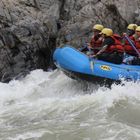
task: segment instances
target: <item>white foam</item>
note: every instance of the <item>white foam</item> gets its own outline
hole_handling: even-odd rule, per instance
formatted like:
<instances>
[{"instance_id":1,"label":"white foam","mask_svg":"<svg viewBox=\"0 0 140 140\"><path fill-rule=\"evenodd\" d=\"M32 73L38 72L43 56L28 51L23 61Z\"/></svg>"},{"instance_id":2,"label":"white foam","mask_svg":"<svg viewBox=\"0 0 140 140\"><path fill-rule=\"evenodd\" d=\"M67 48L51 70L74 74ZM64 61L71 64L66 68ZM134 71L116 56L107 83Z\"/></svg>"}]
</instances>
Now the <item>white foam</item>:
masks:
<instances>
[{"instance_id":1,"label":"white foam","mask_svg":"<svg viewBox=\"0 0 140 140\"><path fill-rule=\"evenodd\" d=\"M19 80L14 80L7 84L3 83L0 83L0 123L2 127L6 129L8 123L8 129L13 129L14 127L16 132L19 133L16 129L19 125L27 127L46 123L52 123L53 126L56 122L64 125L73 121L77 118L85 117L87 121L81 121L80 125L83 129L87 127L92 125L92 122L100 123L106 124L108 121L105 117L109 114L109 115L114 113L110 112L108 113L108 109L113 108L117 102L118 103L122 100L126 101L125 102L133 104L137 106L140 101L140 90L139 83L126 82L124 86L118 85L112 85L111 89L103 87L97 88L96 89L96 85L89 85L88 91L85 91L85 87L80 83L69 78L59 71L49 72L45 72L41 70L35 70L28 75L24 78ZM36 133L38 135L33 135L36 134L31 132L17 135L13 137L12 136L13 140L30 138L37 137L35 138L41 137L42 133ZM101 130L105 127L99 123L99 127L97 124L97 129ZM112 131L110 128L108 132L114 135L115 131L115 126ZM119 119L122 119L125 124L124 118L120 115L118 115ZM118 123L115 124L118 125L118 129L123 126ZM128 118L128 123L133 121ZM125 125L122 131L127 128ZM104 125L109 128L111 127L109 126ZM126 107L130 107L127 104ZM117 106L116 108L115 113L117 110ZM28 121L28 124L25 123ZM130 111L128 110L126 113ZM137 113L133 111L135 114Z\"/></svg>"},{"instance_id":2,"label":"white foam","mask_svg":"<svg viewBox=\"0 0 140 140\"><path fill-rule=\"evenodd\" d=\"M112 106L114 101L126 98L131 98L140 99L140 90L139 83L127 82L124 86L118 85L113 85L111 89L104 88L100 88L97 90L93 89L92 94L84 95L85 91L82 89L82 85L76 81L71 80L62 73L57 71L53 72L44 72L41 70L37 70L33 71L23 79L19 80L14 80L7 84L4 83L0 83L0 101L1 105L5 102L10 100L23 100L28 98L29 99L35 100L41 98L51 98L54 100L58 98L60 98L60 100L73 98L77 98L77 100L78 100L82 99L79 97L85 98L85 102L88 100L94 100L94 99L102 104L102 105L107 107Z\"/></svg>"}]
</instances>

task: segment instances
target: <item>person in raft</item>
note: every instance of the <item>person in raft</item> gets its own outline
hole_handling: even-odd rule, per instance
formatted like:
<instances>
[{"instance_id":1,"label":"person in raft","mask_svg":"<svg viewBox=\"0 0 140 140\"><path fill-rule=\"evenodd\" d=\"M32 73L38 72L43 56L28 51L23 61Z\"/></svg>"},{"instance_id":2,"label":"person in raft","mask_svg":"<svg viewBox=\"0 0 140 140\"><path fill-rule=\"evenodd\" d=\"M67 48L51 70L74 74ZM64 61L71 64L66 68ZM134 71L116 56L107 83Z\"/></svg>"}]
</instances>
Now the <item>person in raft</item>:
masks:
<instances>
[{"instance_id":1,"label":"person in raft","mask_svg":"<svg viewBox=\"0 0 140 140\"><path fill-rule=\"evenodd\" d=\"M103 25L99 24L95 24L93 27L93 35L89 44L85 44L85 45L81 51L83 52L88 51L87 54L87 55L96 54L101 48L103 42L103 38L101 34L100 34L104 27Z\"/></svg>"},{"instance_id":2,"label":"person in raft","mask_svg":"<svg viewBox=\"0 0 140 140\"><path fill-rule=\"evenodd\" d=\"M133 54L135 55L128 55L130 56L125 58L125 62L128 64L135 65L140 65L140 26L137 26L136 31L135 29L135 34L133 36L133 40L132 44L133 42L133 47L131 45L131 47L133 50L134 51ZM135 47L135 51L134 48L132 48L134 47Z\"/></svg>"},{"instance_id":3,"label":"person in raft","mask_svg":"<svg viewBox=\"0 0 140 140\"><path fill-rule=\"evenodd\" d=\"M122 42L124 47L125 53L129 55L136 56L136 52L135 51L131 45L128 41L128 40L125 39L125 36L128 36L130 40L134 43L135 39L135 31L137 27L137 24L129 24L127 27L127 32L125 33L123 33L122 39L123 37Z\"/></svg>"},{"instance_id":4,"label":"person in raft","mask_svg":"<svg viewBox=\"0 0 140 140\"><path fill-rule=\"evenodd\" d=\"M95 57L100 60L102 60L113 63L117 64L121 64L123 60L124 49L121 42L122 41L122 37L117 34L114 34L112 29L108 28L104 28L101 32L101 34L104 40L102 45L102 49L95 55L92 56Z\"/></svg>"}]
</instances>

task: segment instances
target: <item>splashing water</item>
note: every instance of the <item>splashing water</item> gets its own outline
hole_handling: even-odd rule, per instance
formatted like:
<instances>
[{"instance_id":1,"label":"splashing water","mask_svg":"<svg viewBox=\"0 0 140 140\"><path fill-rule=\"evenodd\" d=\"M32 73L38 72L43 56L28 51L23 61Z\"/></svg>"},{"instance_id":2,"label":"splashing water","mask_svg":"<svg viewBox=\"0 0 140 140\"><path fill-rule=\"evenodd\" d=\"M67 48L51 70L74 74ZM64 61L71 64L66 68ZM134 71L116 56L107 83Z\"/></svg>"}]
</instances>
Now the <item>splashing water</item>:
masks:
<instances>
[{"instance_id":1,"label":"splashing water","mask_svg":"<svg viewBox=\"0 0 140 140\"><path fill-rule=\"evenodd\" d=\"M80 83L69 78L59 71L49 72L44 72L41 70L34 70L29 75L22 79L18 80L14 80L7 84L3 83L0 83L0 138L3 140L65 140L132 140L140 139L140 90L139 83L135 83L129 82L123 86L119 85L112 85L112 88L110 89L91 84L88 85L88 89L86 84Z\"/></svg>"}]
</instances>

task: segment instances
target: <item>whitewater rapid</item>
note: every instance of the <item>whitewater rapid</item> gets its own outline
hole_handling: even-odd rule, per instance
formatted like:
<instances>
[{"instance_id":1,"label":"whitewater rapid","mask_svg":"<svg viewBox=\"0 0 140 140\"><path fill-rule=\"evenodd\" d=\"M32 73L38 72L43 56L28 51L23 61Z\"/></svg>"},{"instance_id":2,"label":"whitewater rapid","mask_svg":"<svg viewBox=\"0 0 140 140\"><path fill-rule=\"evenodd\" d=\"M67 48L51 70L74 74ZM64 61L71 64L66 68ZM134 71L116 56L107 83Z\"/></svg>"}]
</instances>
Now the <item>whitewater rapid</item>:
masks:
<instances>
[{"instance_id":1,"label":"whitewater rapid","mask_svg":"<svg viewBox=\"0 0 140 140\"><path fill-rule=\"evenodd\" d=\"M127 82L124 86L120 85L112 85L111 89L91 84L84 83L80 83L71 79L66 76L61 72L57 70L52 72L45 72L41 70L35 70L25 77L18 80L11 80L8 84L0 83L0 140L139 140L140 138L140 83Z\"/></svg>"}]
</instances>

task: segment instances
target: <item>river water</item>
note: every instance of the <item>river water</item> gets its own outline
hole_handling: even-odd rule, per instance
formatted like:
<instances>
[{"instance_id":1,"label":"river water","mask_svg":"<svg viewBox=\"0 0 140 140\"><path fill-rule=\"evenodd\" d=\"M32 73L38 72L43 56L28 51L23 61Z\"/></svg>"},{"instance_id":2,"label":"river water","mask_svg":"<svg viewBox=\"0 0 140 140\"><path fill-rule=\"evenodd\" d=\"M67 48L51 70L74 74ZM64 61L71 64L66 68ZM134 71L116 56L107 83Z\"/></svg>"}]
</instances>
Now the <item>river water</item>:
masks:
<instances>
[{"instance_id":1,"label":"river water","mask_svg":"<svg viewBox=\"0 0 140 140\"><path fill-rule=\"evenodd\" d=\"M140 140L140 84L131 82L125 83L125 86L117 85L112 85L112 88L110 89L91 84L87 85L73 80L67 77L61 72L57 70L53 72L44 72L41 70L35 70L25 77L18 80L14 80L7 84L0 83L0 140Z\"/></svg>"}]
</instances>

